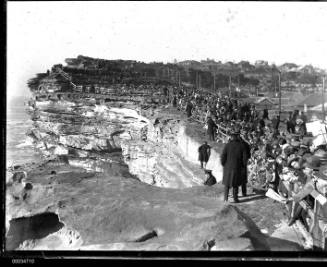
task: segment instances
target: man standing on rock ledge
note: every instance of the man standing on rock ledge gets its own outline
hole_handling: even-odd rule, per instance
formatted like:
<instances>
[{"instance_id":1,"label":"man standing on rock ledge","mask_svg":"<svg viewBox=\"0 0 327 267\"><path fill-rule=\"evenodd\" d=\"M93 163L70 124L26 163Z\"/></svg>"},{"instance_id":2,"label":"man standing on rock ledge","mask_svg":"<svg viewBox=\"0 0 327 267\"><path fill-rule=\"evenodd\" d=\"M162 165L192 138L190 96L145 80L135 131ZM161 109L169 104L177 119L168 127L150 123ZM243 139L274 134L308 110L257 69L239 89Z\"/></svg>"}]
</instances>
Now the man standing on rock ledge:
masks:
<instances>
[{"instance_id":1,"label":"man standing on rock ledge","mask_svg":"<svg viewBox=\"0 0 327 267\"><path fill-rule=\"evenodd\" d=\"M221 155L221 163L223 167L223 179L222 183L223 183L225 187L224 194L224 201L227 203L228 199L229 190L232 186L233 190L233 198L235 203L239 203L238 196L238 187L242 185L246 182L246 177L243 173L244 168L246 168L247 162L248 153L239 136L240 132L241 131L236 127L232 133L232 136L230 142L226 144Z\"/></svg>"},{"instance_id":2,"label":"man standing on rock ledge","mask_svg":"<svg viewBox=\"0 0 327 267\"><path fill-rule=\"evenodd\" d=\"M201 170L204 166L204 169L206 169L206 165L209 159L211 151L211 147L208 145L206 141L198 148L198 149L200 165L201 165Z\"/></svg>"}]
</instances>

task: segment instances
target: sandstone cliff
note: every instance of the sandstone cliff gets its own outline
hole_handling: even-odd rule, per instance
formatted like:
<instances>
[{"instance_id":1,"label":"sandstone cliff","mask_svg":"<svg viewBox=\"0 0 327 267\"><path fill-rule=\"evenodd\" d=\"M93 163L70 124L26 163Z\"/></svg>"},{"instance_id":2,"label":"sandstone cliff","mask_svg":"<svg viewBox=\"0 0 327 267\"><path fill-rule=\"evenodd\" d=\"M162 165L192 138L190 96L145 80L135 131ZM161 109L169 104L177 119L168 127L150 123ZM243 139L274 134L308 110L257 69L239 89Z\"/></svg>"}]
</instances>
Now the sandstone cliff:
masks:
<instances>
[{"instance_id":1,"label":"sandstone cliff","mask_svg":"<svg viewBox=\"0 0 327 267\"><path fill-rule=\"evenodd\" d=\"M254 202L250 206L246 201L237 207L222 204L222 187L220 183L212 187L203 186L204 174L197 161L197 148L206 137L201 124L187 121L183 113L167 106L155 104L149 105L140 105L140 99L120 96L110 101L98 105L94 99L79 99L71 98L56 100L36 101L30 111L35 124L29 134L35 145L46 157L46 162L11 172L27 171L26 181L34 184L31 193L26 199L11 197L15 186L8 184L6 213L7 249L92 250L264 250L300 250L299 245L293 242L270 237L283 217L282 208L263 196L254 196ZM208 166L218 181L221 181L222 169L219 162L219 154L221 147L217 144L212 144L213 150ZM34 225L34 216L39 216L37 221L44 223ZM266 235L261 232L262 228L268 229Z\"/></svg>"}]
</instances>

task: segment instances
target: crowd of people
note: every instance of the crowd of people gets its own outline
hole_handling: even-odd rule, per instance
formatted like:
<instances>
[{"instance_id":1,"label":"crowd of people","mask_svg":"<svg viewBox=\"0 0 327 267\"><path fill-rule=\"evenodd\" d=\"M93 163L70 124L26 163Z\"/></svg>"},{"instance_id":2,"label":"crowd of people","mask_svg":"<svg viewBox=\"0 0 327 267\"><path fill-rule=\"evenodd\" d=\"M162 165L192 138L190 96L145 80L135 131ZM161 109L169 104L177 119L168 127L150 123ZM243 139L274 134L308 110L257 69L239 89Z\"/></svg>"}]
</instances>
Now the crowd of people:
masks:
<instances>
[{"instance_id":1,"label":"crowd of people","mask_svg":"<svg viewBox=\"0 0 327 267\"><path fill-rule=\"evenodd\" d=\"M225 201L228 200L229 189L233 187L233 194L234 202L238 203L238 187L242 186L242 195L246 196L247 182L253 190L266 191L270 188L285 199L285 204L290 206L290 215L289 225L293 224L296 219L301 219L304 225L308 227L306 212L298 202L304 200L313 209L314 199L310 194L312 186L326 197L326 192L322 192L327 184L327 177L325 161L327 159L326 144L314 145L312 136L308 136L306 127L307 119L305 113L297 110L289 113L283 121L278 114L271 118L267 109L257 110L255 105L218 94L214 95L209 92L200 91L183 88L173 88L173 94L167 95L167 101L180 110L185 111L188 118L201 122L206 130L208 140L218 142L226 143L221 156L221 163L224 167L223 183L225 187ZM202 169L208 160L209 145L205 142L199 149L199 159ZM295 194L291 196L289 190L282 181L287 182ZM211 176L210 172L206 171L207 177Z\"/></svg>"}]
</instances>

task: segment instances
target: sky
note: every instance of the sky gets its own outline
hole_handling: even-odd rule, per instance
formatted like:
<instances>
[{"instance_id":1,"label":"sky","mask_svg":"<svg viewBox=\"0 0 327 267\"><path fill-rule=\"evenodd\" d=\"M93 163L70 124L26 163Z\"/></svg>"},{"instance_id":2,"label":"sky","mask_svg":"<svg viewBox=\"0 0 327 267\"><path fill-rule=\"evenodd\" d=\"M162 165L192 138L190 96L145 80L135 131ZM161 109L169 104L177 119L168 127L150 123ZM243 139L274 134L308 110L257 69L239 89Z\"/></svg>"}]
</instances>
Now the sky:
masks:
<instances>
[{"instance_id":1,"label":"sky","mask_svg":"<svg viewBox=\"0 0 327 267\"><path fill-rule=\"evenodd\" d=\"M265 60L271 63L280 64L290 62L302 65L310 64L327 70L327 2L180 2L121 2L68 1L52 2L41 1L29 2L9 2L7 4L7 98L20 95L28 95L27 80L39 72L46 72L53 64L64 63L64 59L80 55L108 59L128 59L147 62L167 62L180 61L188 59L201 60L208 58L223 62L247 60L253 63L257 60Z\"/></svg>"}]
</instances>

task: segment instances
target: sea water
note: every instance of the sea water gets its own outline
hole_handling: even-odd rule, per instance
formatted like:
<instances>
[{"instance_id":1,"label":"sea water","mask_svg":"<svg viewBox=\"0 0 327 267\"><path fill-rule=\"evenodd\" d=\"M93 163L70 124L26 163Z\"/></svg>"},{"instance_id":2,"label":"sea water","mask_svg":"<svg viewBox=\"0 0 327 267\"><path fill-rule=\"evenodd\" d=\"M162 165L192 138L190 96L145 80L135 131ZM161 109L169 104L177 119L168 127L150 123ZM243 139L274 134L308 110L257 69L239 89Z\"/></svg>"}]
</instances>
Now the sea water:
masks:
<instances>
[{"instance_id":1,"label":"sea water","mask_svg":"<svg viewBox=\"0 0 327 267\"><path fill-rule=\"evenodd\" d=\"M8 101L7 105L6 126L6 164L7 168L16 165L22 165L28 163L36 162L41 160L41 156L34 148L30 138L26 134L27 132L32 126L33 121L30 118L26 111L27 107L23 104L28 100L28 98L18 97Z\"/></svg>"}]
</instances>

